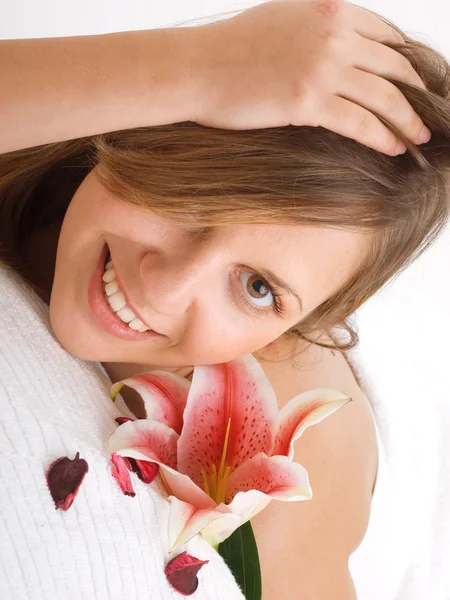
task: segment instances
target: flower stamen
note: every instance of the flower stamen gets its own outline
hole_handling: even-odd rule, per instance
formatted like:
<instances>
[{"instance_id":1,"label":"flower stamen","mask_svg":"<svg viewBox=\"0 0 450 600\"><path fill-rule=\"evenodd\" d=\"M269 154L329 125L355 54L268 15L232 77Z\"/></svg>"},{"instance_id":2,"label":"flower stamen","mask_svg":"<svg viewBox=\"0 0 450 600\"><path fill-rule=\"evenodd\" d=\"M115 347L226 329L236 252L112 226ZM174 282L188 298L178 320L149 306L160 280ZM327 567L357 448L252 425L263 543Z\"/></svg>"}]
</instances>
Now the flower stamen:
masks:
<instances>
[{"instance_id":1,"label":"flower stamen","mask_svg":"<svg viewBox=\"0 0 450 600\"><path fill-rule=\"evenodd\" d=\"M126 385L121 382L119 382L113 386L110 392L110 396L113 402L114 401L115 401L117 396L120 392L122 388Z\"/></svg>"},{"instance_id":2,"label":"flower stamen","mask_svg":"<svg viewBox=\"0 0 450 600\"><path fill-rule=\"evenodd\" d=\"M229 417L226 431L223 449L220 464L218 476L220 480L224 477L225 463L226 458L229 439L230 428L231 424L231 417Z\"/></svg>"},{"instance_id":3,"label":"flower stamen","mask_svg":"<svg viewBox=\"0 0 450 600\"><path fill-rule=\"evenodd\" d=\"M210 494L213 499L215 498L217 489L217 475L216 466L214 463L212 466L210 478L211 486L211 494Z\"/></svg>"},{"instance_id":4,"label":"flower stamen","mask_svg":"<svg viewBox=\"0 0 450 600\"><path fill-rule=\"evenodd\" d=\"M173 495L173 493L167 481L163 472L163 469L160 469L159 472L160 475L164 485L169 495Z\"/></svg>"},{"instance_id":5,"label":"flower stamen","mask_svg":"<svg viewBox=\"0 0 450 600\"><path fill-rule=\"evenodd\" d=\"M231 471L231 467L226 465L226 460L231 424L231 417L228 421L220 463L218 472L215 462L211 466L211 473L208 475L205 469L200 470L203 483L203 490L218 504L225 501L226 488L228 477Z\"/></svg>"},{"instance_id":6,"label":"flower stamen","mask_svg":"<svg viewBox=\"0 0 450 600\"><path fill-rule=\"evenodd\" d=\"M221 502L225 502L226 488L227 480L229 475L231 471L231 467L227 466L224 473L223 477L219 480L219 483L217 492L215 500L217 504L220 504Z\"/></svg>"},{"instance_id":7,"label":"flower stamen","mask_svg":"<svg viewBox=\"0 0 450 600\"><path fill-rule=\"evenodd\" d=\"M204 469L201 470L201 475L203 480L203 484L205 493L211 496L211 495L208 482L208 478Z\"/></svg>"}]
</instances>

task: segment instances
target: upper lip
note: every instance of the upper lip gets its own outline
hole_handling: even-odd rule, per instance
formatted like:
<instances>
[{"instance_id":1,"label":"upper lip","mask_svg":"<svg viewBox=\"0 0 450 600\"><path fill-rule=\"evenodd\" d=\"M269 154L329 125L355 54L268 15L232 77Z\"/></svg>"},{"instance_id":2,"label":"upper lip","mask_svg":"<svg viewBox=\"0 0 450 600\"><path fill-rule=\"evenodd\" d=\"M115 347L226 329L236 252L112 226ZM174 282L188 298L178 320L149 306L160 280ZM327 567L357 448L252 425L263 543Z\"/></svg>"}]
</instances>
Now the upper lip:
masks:
<instances>
[{"instance_id":1,"label":"upper lip","mask_svg":"<svg viewBox=\"0 0 450 600\"><path fill-rule=\"evenodd\" d=\"M136 308L134 304L131 300L123 280L117 271L116 266L112 257L111 258L112 263L113 261L113 266L116 276L118 282L121 290L125 298L126 303L131 309L138 319L139 318L143 323L146 326L155 333L160 333L154 329L149 325Z\"/></svg>"}]
</instances>

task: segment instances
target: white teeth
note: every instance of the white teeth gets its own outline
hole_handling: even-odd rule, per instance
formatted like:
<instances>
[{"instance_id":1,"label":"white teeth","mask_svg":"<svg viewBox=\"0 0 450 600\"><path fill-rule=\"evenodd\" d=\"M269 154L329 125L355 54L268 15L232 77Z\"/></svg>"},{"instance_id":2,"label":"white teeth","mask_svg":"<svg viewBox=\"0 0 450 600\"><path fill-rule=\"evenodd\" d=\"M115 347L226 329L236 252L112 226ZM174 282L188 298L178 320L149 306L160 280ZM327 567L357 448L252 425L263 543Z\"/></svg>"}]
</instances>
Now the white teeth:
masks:
<instances>
[{"instance_id":1,"label":"white teeth","mask_svg":"<svg viewBox=\"0 0 450 600\"><path fill-rule=\"evenodd\" d=\"M136 318L132 320L132 321L128 323L129 327L140 332L144 332L150 329L138 318Z\"/></svg>"},{"instance_id":2,"label":"white teeth","mask_svg":"<svg viewBox=\"0 0 450 600\"><path fill-rule=\"evenodd\" d=\"M134 320L136 316L130 308L126 307L124 307L116 313L123 322L129 323Z\"/></svg>"},{"instance_id":3,"label":"white teeth","mask_svg":"<svg viewBox=\"0 0 450 600\"><path fill-rule=\"evenodd\" d=\"M149 331L149 329L134 313L127 305L125 297L121 291L118 283L115 278L116 274L111 260L108 260L105 266L105 270L102 279L104 283L104 289L108 303L115 314L132 329L139 332Z\"/></svg>"},{"instance_id":4,"label":"white teeth","mask_svg":"<svg viewBox=\"0 0 450 600\"><path fill-rule=\"evenodd\" d=\"M105 291L107 296L110 296L119 290L118 282L115 280L108 283L104 286Z\"/></svg>"},{"instance_id":5,"label":"white teeth","mask_svg":"<svg viewBox=\"0 0 450 600\"><path fill-rule=\"evenodd\" d=\"M102 278L105 283L108 283L114 280L115 280L115 273L114 269L110 269L106 271L105 271L103 276Z\"/></svg>"},{"instance_id":6,"label":"white teeth","mask_svg":"<svg viewBox=\"0 0 450 600\"><path fill-rule=\"evenodd\" d=\"M121 292L116 292L108 297L108 302L113 310L115 312L116 312L122 309L126 306L126 302L124 296Z\"/></svg>"}]
</instances>

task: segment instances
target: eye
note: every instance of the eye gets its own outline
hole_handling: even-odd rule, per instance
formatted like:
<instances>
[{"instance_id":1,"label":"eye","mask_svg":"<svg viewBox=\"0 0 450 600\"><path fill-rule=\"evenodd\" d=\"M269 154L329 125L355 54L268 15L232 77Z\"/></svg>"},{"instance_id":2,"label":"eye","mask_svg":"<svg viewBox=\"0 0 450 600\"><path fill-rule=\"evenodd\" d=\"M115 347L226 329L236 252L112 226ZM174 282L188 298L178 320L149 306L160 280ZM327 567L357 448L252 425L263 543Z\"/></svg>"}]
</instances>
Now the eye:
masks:
<instances>
[{"instance_id":1,"label":"eye","mask_svg":"<svg viewBox=\"0 0 450 600\"><path fill-rule=\"evenodd\" d=\"M274 301L274 297L270 286L260 275L246 271L241 271L239 278L246 296L253 305L263 307L267 307L273 305Z\"/></svg>"}]
</instances>

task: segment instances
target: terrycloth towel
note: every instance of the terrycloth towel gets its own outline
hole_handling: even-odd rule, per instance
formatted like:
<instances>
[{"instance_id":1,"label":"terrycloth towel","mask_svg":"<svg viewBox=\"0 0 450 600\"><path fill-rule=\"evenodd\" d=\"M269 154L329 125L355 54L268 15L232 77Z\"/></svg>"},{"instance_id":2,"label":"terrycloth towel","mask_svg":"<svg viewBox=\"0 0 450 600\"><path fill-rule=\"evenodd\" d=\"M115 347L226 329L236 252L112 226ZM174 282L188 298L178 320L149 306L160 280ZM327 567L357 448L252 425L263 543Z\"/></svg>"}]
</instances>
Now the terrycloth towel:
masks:
<instances>
[{"instance_id":1,"label":"terrycloth towel","mask_svg":"<svg viewBox=\"0 0 450 600\"><path fill-rule=\"evenodd\" d=\"M108 393L111 383L100 364L81 361L71 356L58 344L50 329L47 306L17 276L0 266L0 596L1 600L160 600L178 600L181 596L170 587L164 574L164 567L169 558L167 533L168 503L155 489L155 485L146 485L134 477L135 498L124 496L111 475L111 465L106 445L109 436L117 426L114 419L126 411L126 407L111 403ZM183 548L198 558L211 561L199 572L200 585L192 600L243 600L243 596L221 557L199 535ZM89 470L73 504L67 512L56 510L46 485L45 470L51 462L61 456L74 457L77 452L88 461Z\"/></svg>"}]
</instances>

